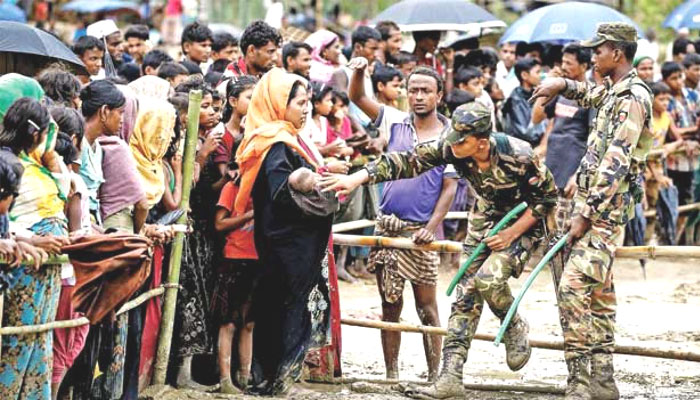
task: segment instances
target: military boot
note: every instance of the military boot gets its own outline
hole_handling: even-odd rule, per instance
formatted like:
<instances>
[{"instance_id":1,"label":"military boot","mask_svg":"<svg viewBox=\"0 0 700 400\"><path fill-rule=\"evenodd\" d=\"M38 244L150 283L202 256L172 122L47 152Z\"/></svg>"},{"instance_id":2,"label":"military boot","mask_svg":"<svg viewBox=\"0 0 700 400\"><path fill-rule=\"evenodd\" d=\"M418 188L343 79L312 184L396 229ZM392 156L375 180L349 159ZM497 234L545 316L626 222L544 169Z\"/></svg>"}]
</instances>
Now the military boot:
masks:
<instances>
[{"instance_id":1,"label":"military boot","mask_svg":"<svg viewBox=\"0 0 700 400\"><path fill-rule=\"evenodd\" d=\"M591 361L591 386L590 384L592 398L595 400L616 400L620 398L620 394L615 382L614 377L613 358L612 354L593 354Z\"/></svg>"},{"instance_id":2,"label":"military boot","mask_svg":"<svg viewBox=\"0 0 700 400\"><path fill-rule=\"evenodd\" d=\"M463 366L466 360L466 356L453 353L448 353L443 355L443 364L442 369L436 381L429 386L425 387L411 385L406 389L405 394L411 398L428 400L455 398L464 398L466 394L462 380Z\"/></svg>"},{"instance_id":3,"label":"military boot","mask_svg":"<svg viewBox=\"0 0 700 400\"><path fill-rule=\"evenodd\" d=\"M503 341L505 345L506 349L507 364L512 371L516 371L524 367L527 363L531 355L531 349L528 338L529 326L525 320L516 314L512 320L508 328L505 333Z\"/></svg>"},{"instance_id":4,"label":"military boot","mask_svg":"<svg viewBox=\"0 0 700 400\"><path fill-rule=\"evenodd\" d=\"M567 385L565 393L565 400L592 400L590 390L589 357L578 357L566 361L569 373L567 381Z\"/></svg>"}]
</instances>

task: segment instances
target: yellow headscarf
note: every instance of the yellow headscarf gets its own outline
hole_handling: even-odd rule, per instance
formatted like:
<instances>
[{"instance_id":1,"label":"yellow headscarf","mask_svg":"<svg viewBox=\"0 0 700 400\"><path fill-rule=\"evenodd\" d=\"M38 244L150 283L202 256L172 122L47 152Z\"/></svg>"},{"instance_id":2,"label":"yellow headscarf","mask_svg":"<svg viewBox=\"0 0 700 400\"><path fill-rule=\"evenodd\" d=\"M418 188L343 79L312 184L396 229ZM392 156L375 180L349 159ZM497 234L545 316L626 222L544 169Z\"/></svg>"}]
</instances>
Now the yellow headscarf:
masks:
<instances>
[{"instance_id":1,"label":"yellow headscarf","mask_svg":"<svg viewBox=\"0 0 700 400\"><path fill-rule=\"evenodd\" d=\"M130 147L136 163L137 169L141 177L148 204L151 208L161 200L165 187L165 179L162 160L173 137L176 114L174 107L168 102L152 98L140 100L140 106L133 133L130 139Z\"/></svg>"},{"instance_id":2,"label":"yellow headscarf","mask_svg":"<svg viewBox=\"0 0 700 400\"><path fill-rule=\"evenodd\" d=\"M273 68L261 78L253 91L246 118L245 135L236 153L236 160L240 168L241 180L240 187L235 204L235 210L239 213L244 213L257 176L267 153L274 144L278 142L284 143L303 157L316 168L316 163L301 146L297 138L298 130L289 122L284 119L291 90L296 81L304 82L303 78L285 71L279 68Z\"/></svg>"}]
</instances>

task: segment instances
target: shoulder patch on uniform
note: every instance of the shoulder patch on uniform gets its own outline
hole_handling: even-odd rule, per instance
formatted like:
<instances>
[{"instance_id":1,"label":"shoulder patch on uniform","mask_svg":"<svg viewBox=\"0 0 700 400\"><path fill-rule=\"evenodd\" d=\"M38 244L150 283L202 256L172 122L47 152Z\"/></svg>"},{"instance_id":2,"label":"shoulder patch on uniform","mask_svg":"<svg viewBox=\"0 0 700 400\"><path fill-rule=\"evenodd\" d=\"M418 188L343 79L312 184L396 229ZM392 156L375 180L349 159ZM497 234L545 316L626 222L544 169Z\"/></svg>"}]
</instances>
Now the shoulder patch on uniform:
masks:
<instances>
[{"instance_id":1,"label":"shoulder patch on uniform","mask_svg":"<svg viewBox=\"0 0 700 400\"><path fill-rule=\"evenodd\" d=\"M618 119L620 123L624 123L627 119L628 115L628 112L626 111L620 111L618 115Z\"/></svg>"}]
</instances>

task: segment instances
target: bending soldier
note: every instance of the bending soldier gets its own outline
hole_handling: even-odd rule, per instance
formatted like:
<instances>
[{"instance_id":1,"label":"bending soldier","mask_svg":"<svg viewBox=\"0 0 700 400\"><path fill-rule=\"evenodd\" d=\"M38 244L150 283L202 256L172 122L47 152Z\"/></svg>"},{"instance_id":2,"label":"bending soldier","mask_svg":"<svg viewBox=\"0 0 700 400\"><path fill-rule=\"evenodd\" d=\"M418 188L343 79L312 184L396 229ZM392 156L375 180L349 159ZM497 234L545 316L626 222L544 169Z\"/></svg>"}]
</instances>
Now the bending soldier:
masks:
<instances>
[{"instance_id":1,"label":"bending soldier","mask_svg":"<svg viewBox=\"0 0 700 400\"><path fill-rule=\"evenodd\" d=\"M411 152L383 154L380 159L354 174L346 176L326 176L321 180L326 189L346 193L363 184L416 177L423 172L440 165L452 164L460 176L467 179L477 195L477 200L469 216L467 237L463 246L469 255L483 239L489 247L471 266L458 285L448 324L448 333L443 346L443 366L436 382L427 388L410 388L406 394L416 398L439 399L464 395L462 371L485 301L498 318L503 319L514 299L507 282L510 277L519 277L536 244L543 241L545 230L544 221L557 202L557 192L552 175L538 159L529 144L518 139L491 132L491 113L484 105L473 102L460 106L454 113L451 130L439 140L420 144ZM527 336L530 327L522 316L516 315L507 330L505 340L508 366L513 370L520 370L529 360L531 351ZM524 200L530 206L515 223L489 239L485 239L487 232L509 211Z\"/></svg>"}]
</instances>

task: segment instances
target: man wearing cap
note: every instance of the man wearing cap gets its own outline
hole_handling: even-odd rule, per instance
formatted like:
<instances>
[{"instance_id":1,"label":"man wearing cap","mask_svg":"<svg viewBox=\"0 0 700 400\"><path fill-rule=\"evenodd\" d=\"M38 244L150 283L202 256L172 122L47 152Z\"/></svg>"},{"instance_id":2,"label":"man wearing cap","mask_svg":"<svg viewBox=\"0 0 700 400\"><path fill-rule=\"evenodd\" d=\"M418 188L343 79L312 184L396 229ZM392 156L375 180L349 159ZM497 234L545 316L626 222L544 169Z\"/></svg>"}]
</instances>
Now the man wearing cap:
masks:
<instances>
[{"instance_id":1,"label":"man wearing cap","mask_svg":"<svg viewBox=\"0 0 700 400\"><path fill-rule=\"evenodd\" d=\"M588 148L576 174L578 187L574 200L574 213L568 233L572 251L564 269L558 289L558 302L565 344L565 356L569 372L566 394L567 400L596 399L619 399L619 393L613 377L612 353L614 345L614 328L616 301L611 269L616 247L622 242L625 223L634 215L634 207L643 194L642 180L646 159L652 143L651 124L652 97L650 91L631 65L637 47L635 27L622 23L605 23L599 25L594 39L580 43L594 49L593 63L598 73L605 78L605 84L600 86L561 78L547 79L533 92L533 100L542 96L547 101L559 94L578 102L580 106L598 109L588 141Z\"/></svg>"},{"instance_id":2,"label":"man wearing cap","mask_svg":"<svg viewBox=\"0 0 700 400\"><path fill-rule=\"evenodd\" d=\"M521 140L491 131L491 111L480 102L471 102L456 108L449 132L439 140L417 145L412 152L386 153L363 169L349 176L325 176L321 181L326 190L335 190L342 194L362 184L414 177L437 166L452 164L460 176L468 180L478 199L470 213L464 248L467 255L471 254L482 240L488 245L488 249L481 253L460 281L448 324L448 333L443 346L443 366L436 382L428 387L411 387L405 392L408 396L421 399L442 399L457 396L465 396L462 380L462 370L482 312L484 300L499 319L503 320L513 300L507 279L520 275L535 247L545 236L545 217L549 217L557 201L557 192L552 175L534 153L530 145ZM520 370L529 360L531 351L528 339L529 326L522 316L516 314L506 332L506 361L511 370ZM487 232L509 211L523 201L527 202L528 208L517 221L494 236L486 239Z\"/></svg>"},{"instance_id":3,"label":"man wearing cap","mask_svg":"<svg viewBox=\"0 0 700 400\"><path fill-rule=\"evenodd\" d=\"M105 47L113 62L115 68L119 68L125 60L124 61L123 40L123 36L121 32L114 21L109 19L98 21L88 26L86 30L87 35L95 37L101 41L104 41Z\"/></svg>"}]
</instances>

